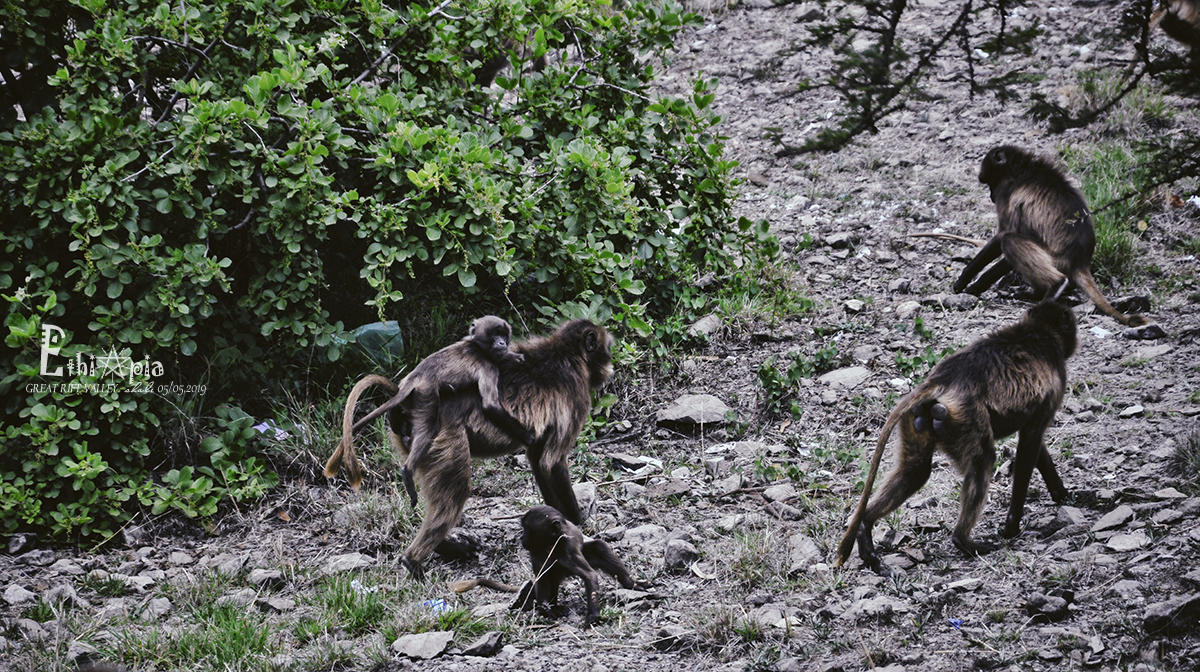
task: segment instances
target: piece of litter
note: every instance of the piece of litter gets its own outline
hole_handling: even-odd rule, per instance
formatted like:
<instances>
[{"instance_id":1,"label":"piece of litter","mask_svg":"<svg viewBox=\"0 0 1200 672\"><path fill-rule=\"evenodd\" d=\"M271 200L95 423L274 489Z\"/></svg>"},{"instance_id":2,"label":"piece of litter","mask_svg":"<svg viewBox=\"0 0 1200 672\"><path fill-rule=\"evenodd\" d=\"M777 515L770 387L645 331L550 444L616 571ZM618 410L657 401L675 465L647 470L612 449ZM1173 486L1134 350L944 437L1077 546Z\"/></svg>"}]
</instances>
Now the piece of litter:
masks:
<instances>
[{"instance_id":1,"label":"piece of litter","mask_svg":"<svg viewBox=\"0 0 1200 672\"><path fill-rule=\"evenodd\" d=\"M1099 326L1092 326L1089 331L1098 339L1102 339L1110 335L1113 333Z\"/></svg>"},{"instance_id":2,"label":"piece of litter","mask_svg":"<svg viewBox=\"0 0 1200 672\"><path fill-rule=\"evenodd\" d=\"M443 598L425 600L421 605L437 613L445 612L450 610L450 606L447 600Z\"/></svg>"},{"instance_id":3,"label":"piece of litter","mask_svg":"<svg viewBox=\"0 0 1200 672\"><path fill-rule=\"evenodd\" d=\"M963 624L963 620L956 618L949 618L948 623L956 629L960 629Z\"/></svg>"},{"instance_id":4,"label":"piece of litter","mask_svg":"<svg viewBox=\"0 0 1200 672\"><path fill-rule=\"evenodd\" d=\"M279 441L285 440L291 437L289 433L283 430L276 425L273 420L267 420L257 425L252 428L262 434L269 434L275 439Z\"/></svg>"},{"instance_id":5,"label":"piece of litter","mask_svg":"<svg viewBox=\"0 0 1200 672\"><path fill-rule=\"evenodd\" d=\"M369 588L365 586L357 578L352 580L350 587L356 593L361 595L373 593L378 591L379 587L375 586Z\"/></svg>"}]
</instances>

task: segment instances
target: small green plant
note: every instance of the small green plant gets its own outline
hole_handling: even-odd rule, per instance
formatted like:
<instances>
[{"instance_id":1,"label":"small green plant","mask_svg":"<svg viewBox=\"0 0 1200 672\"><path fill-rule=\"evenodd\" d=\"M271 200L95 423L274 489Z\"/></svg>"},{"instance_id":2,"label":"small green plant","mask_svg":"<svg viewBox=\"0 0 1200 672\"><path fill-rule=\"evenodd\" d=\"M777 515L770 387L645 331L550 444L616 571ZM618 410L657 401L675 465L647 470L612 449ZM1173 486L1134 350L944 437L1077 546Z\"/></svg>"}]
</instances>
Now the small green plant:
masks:
<instances>
[{"instance_id":1,"label":"small green plant","mask_svg":"<svg viewBox=\"0 0 1200 672\"><path fill-rule=\"evenodd\" d=\"M30 619L37 622L42 623L58 618L55 607L43 599L39 599L35 604L27 608L22 611L22 618Z\"/></svg>"},{"instance_id":2,"label":"small green plant","mask_svg":"<svg viewBox=\"0 0 1200 672\"><path fill-rule=\"evenodd\" d=\"M1106 283L1114 281L1128 283L1139 271L1136 230L1140 218L1148 207L1144 201L1123 198L1131 183L1141 179L1138 174L1146 157L1139 156L1118 144L1106 144L1095 146L1072 146L1063 150L1063 157L1071 173L1079 178L1082 193L1092 210L1096 237L1096 243L1091 269L1098 282Z\"/></svg>"},{"instance_id":3,"label":"small green plant","mask_svg":"<svg viewBox=\"0 0 1200 672\"><path fill-rule=\"evenodd\" d=\"M804 412L795 396L800 377L794 364L786 372L781 372L776 366L776 359L771 357L758 367L757 374L761 388L761 407L764 415L768 418L775 418L787 415L798 421Z\"/></svg>"},{"instance_id":4,"label":"small green plant","mask_svg":"<svg viewBox=\"0 0 1200 672\"><path fill-rule=\"evenodd\" d=\"M82 579L80 586L83 591L93 591L103 597L119 597L123 595L127 592L128 588L125 582L110 576L102 578L98 575L88 574Z\"/></svg>"},{"instance_id":5,"label":"small green plant","mask_svg":"<svg viewBox=\"0 0 1200 672\"><path fill-rule=\"evenodd\" d=\"M933 331L926 326L922 317L919 315L914 318L913 333L923 340L932 342L935 337Z\"/></svg>"},{"instance_id":6,"label":"small green plant","mask_svg":"<svg viewBox=\"0 0 1200 672\"><path fill-rule=\"evenodd\" d=\"M894 360L897 367L902 374L916 381L922 379L934 365L946 356L953 354L954 348L945 348L938 352L931 346L927 346L924 350L909 357L905 356L901 353L897 353Z\"/></svg>"}]
</instances>

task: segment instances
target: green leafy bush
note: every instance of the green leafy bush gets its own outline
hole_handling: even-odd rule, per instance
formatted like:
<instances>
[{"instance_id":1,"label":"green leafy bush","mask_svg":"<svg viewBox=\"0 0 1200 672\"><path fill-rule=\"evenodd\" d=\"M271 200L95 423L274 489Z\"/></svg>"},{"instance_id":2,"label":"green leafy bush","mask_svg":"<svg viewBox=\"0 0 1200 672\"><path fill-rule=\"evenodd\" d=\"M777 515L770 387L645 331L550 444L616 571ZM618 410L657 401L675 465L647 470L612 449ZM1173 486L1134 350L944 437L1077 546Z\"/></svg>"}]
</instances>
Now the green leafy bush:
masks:
<instances>
[{"instance_id":1,"label":"green leafy bush","mask_svg":"<svg viewBox=\"0 0 1200 672\"><path fill-rule=\"evenodd\" d=\"M0 113L0 292L10 301L0 379L5 450L0 457L0 527L51 527L57 534L110 534L133 498L152 508L205 516L217 501L261 488L263 474L247 452L234 473L205 435L230 431L242 421L212 416L220 404L265 410L272 391L346 374L329 365L346 352L355 325L396 319L403 328L422 315L426 298L453 296L480 306L507 300L554 323L565 314L584 314L650 335L683 299L697 312L706 302L693 285L703 273L725 278L775 252L765 222L735 221L730 212L731 161L723 160L710 81L697 81L686 98L664 98L649 91L656 55L693 16L670 6L629 3L620 10L588 0L470 0L440 5L322 2L79 3L35 2L5 4L3 57L23 84L0 89L0 102L19 105L24 117ZM91 371L49 379L39 365L49 328L60 329L59 358L127 357L130 376ZM482 64L509 61L490 88L475 81ZM160 485L145 485L146 467L175 466ZM53 478L69 457L68 478ZM82 394L68 384L97 385Z\"/></svg>"}]
</instances>

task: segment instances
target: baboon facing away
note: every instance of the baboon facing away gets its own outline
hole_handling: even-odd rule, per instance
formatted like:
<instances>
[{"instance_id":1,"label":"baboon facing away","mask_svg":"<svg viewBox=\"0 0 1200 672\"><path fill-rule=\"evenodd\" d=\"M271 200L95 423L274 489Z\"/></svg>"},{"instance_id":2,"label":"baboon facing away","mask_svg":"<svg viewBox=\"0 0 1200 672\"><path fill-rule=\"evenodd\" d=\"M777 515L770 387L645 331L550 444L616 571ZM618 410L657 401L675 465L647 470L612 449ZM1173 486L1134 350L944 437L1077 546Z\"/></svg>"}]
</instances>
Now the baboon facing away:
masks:
<instances>
[{"instance_id":1,"label":"baboon facing away","mask_svg":"<svg viewBox=\"0 0 1200 672\"><path fill-rule=\"evenodd\" d=\"M522 517L522 545L529 553L535 579L524 586L513 605L514 609L528 610L536 607L548 613L556 603L561 584L573 575L583 580L585 589L585 624L591 624L600 616L595 594L599 589L598 570L611 574L624 588L635 588L637 583L614 551L602 540L584 540L581 530L555 509L548 506L536 506Z\"/></svg>"},{"instance_id":2,"label":"baboon facing away","mask_svg":"<svg viewBox=\"0 0 1200 672\"><path fill-rule=\"evenodd\" d=\"M1111 306L1102 294L1091 273L1090 266L1095 246L1095 234L1091 216L1082 195L1055 166L1047 160L1013 146L994 147L983 159L978 181L988 185L998 216L996 233L966 267L954 285L954 291L979 295L1011 270L1016 270L1039 298L1071 281L1086 293L1098 309L1128 326L1138 326L1148 323L1142 315L1126 316ZM984 272L984 267L1002 255L998 261ZM967 286L982 271L979 279Z\"/></svg>"},{"instance_id":3,"label":"baboon facing away","mask_svg":"<svg viewBox=\"0 0 1200 672\"><path fill-rule=\"evenodd\" d=\"M392 398L353 425L351 433L399 404L407 408L410 452L401 470L401 477L412 504L416 506L417 496L412 476L417 465L422 461L437 430L439 395L473 387L477 388L486 417L521 443L527 444L533 441L532 433L503 408L499 400L498 388L499 364L506 361L520 363L524 356L510 349L511 328L503 318L487 315L474 320L465 338L426 357L401 382ZM348 465L351 486L357 490L362 482L356 459L354 465ZM326 476L331 478L336 472L327 465ZM352 420L353 407L347 407Z\"/></svg>"},{"instance_id":4,"label":"baboon facing away","mask_svg":"<svg viewBox=\"0 0 1200 672\"><path fill-rule=\"evenodd\" d=\"M517 350L524 355L524 362L507 360L500 362L499 391L501 404L534 435L531 441L523 444L487 417L480 396L474 389L439 394L438 428L425 459L416 466L416 475L426 499L426 514L417 536L406 551L403 562L415 576L421 576L421 564L458 522L470 492L470 459L501 456L524 449L544 501L575 523L582 523L580 510L571 486L568 461L591 408L591 390L601 388L611 375L611 337L604 328L582 319L563 324L553 335L517 344ZM359 395L373 385L395 386L382 376L368 376L356 384L347 401L342 439L326 467L326 474L335 474L344 463L348 469L357 463L352 444L352 414ZM411 449L403 431L409 421L408 410L402 403L388 410L389 440L406 457Z\"/></svg>"},{"instance_id":5,"label":"baboon facing away","mask_svg":"<svg viewBox=\"0 0 1200 672\"><path fill-rule=\"evenodd\" d=\"M1193 65L1200 67L1197 61L1200 57L1200 0L1161 0L1152 17L1152 22L1157 22L1164 32L1177 41L1190 47L1192 51Z\"/></svg>"},{"instance_id":6,"label":"baboon facing away","mask_svg":"<svg viewBox=\"0 0 1200 672\"><path fill-rule=\"evenodd\" d=\"M1019 432L1013 471L1012 497L1002 534L1006 539L1018 535L1029 483L1035 465L1056 504L1068 495L1042 439L1061 403L1066 385L1066 362L1076 349L1076 319L1069 308L1047 299L1029 309L1020 322L998 330L937 363L924 382L903 398L889 415L879 437L861 499L838 550L836 565L846 562L857 539L861 559L879 574L885 572L873 548L872 529L875 522L893 512L929 479L934 451L940 450L950 457L963 477L959 519L950 538L967 556L990 552L995 546L972 540L971 534L985 504L995 460L994 441ZM871 491L885 447L892 432L899 425L900 441L896 467L872 499Z\"/></svg>"}]
</instances>

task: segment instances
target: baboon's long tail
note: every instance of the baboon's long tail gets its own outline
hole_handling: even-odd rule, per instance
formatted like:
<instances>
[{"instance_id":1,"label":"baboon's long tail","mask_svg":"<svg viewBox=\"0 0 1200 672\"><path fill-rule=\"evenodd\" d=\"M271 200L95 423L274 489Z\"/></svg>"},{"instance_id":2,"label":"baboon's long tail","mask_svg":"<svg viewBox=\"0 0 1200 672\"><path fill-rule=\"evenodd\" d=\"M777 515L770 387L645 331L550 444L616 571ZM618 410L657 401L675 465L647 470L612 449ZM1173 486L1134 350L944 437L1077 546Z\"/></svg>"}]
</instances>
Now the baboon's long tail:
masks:
<instances>
[{"instance_id":1,"label":"baboon's long tail","mask_svg":"<svg viewBox=\"0 0 1200 672\"><path fill-rule=\"evenodd\" d=\"M461 593L469 591L478 586L509 593L514 593L520 591L521 587L516 587L485 578L476 578L474 579L462 580L451 583L451 589L456 593Z\"/></svg>"},{"instance_id":2,"label":"baboon's long tail","mask_svg":"<svg viewBox=\"0 0 1200 672\"><path fill-rule=\"evenodd\" d=\"M1116 319L1125 326L1138 327L1146 324L1150 321L1141 314L1127 316L1114 308L1105 298L1089 269L1084 268L1077 273L1074 281L1087 295L1097 308Z\"/></svg>"},{"instance_id":3,"label":"baboon's long tail","mask_svg":"<svg viewBox=\"0 0 1200 672\"><path fill-rule=\"evenodd\" d=\"M325 465L324 473L327 478L333 478L344 465L349 483L354 490L360 489L362 480L362 470L353 448L354 413L359 398L367 388L376 385L384 386L393 394L397 389L397 385L387 378L371 373L358 381L352 389L348 397L343 416L342 437L337 447Z\"/></svg>"},{"instance_id":4,"label":"baboon's long tail","mask_svg":"<svg viewBox=\"0 0 1200 672\"><path fill-rule=\"evenodd\" d=\"M916 405L932 396L931 391L919 387L898 403L889 415L880 434L858 507L838 548L835 566L841 566L849 557L854 546L864 513L867 507L882 456L896 424Z\"/></svg>"}]
</instances>

